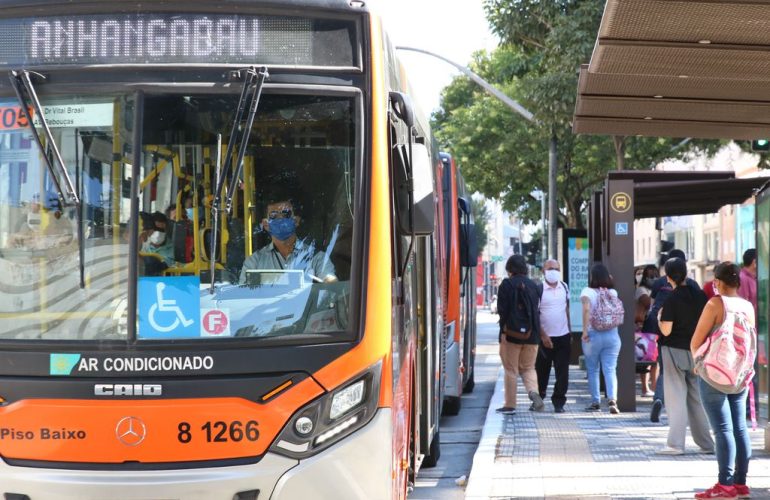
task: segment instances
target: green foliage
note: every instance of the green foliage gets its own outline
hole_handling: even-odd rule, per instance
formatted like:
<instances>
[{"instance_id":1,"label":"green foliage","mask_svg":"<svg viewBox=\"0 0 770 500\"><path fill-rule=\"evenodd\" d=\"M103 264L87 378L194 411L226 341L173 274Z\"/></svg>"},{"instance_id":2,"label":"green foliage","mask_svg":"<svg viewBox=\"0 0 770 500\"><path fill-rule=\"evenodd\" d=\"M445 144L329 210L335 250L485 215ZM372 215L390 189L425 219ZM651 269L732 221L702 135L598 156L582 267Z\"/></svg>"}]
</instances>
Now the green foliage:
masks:
<instances>
[{"instance_id":1,"label":"green foliage","mask_svg":"<svg viewBox=\"0 0 770 500\"><path fill-rule=\"evenodd\" d=\"M470 65L471 69L534 113L538 123L530 123L464 77L457 78L442 94L442 109L432 116L438 139L444 149L451 152L461 166L469 186L489 198L500 198L506 210L515 212L527 222L539 220L540 204L529 194L536 189L548 192L548 145L552 132L558 139L557 205L561 208L560 223L569 227L584 228L583 211L591 193L600 186L608 171L616 168L616 152L612 137L572 135L571 129L577 91L577 71L580 65L589 61L604 6L603 0L484 0L484 7L493 30L501 39L501 46L491 53L477 53ZM625 169L647 169L664 159L683 156L695 150L713 151L719 143L703 141L690 141L678 148L681 139L627 137L625 141Z\"/></svg>"},{"instance_id":2,"label":"green foliage","mask_svg":"<svg viewBox=\"0 0 770 500\"><path fill-rule=\"evenodd\" d=\"M474 220L474 226L476 234L477 246L480 250L485 248L488 240L488 236L486 228L490 220L490 214L483 200L478 200L472 197L471 202L472 215Z\"/></svg>"}]
</instances>

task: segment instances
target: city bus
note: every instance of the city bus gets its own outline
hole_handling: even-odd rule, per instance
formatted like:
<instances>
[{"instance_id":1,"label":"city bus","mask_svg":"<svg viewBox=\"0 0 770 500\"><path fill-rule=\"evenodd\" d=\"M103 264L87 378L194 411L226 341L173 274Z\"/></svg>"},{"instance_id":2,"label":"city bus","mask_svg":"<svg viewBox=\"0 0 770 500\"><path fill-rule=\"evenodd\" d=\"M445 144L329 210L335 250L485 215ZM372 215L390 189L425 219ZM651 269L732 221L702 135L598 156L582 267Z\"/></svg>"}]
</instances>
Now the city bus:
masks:
<instances>
[{"instance_id":1,"label":"city bus","mask_svg":"<svg viewBox=\"0 0 770 500\"><path fill-rule=\"evenodd\" d=\"M439 176L442 194L441 198L443 215L442 223L444 230L443 234L439 233L447 258L444 272L446 283L446 298L444 311L446 366L443 408L443 415L457 415L461 407L461 395L470 392L474 389L474 370L476 335L475 271L477 260L477 248L471 208L471 200L461 173L454 159L450 154L442 152L440 156L442 164Z\"/></svg>"},{"instance_id":2,"label":"city bus","mask_svg":"<svg viewBox=\"0 0 770 500\"><path fill-rule=\"evenodd\" d=\"M437 174L442 164L426 118L412 102L406 77L376 15L358 0L99 2L87 0L1 0L0 64L6 76L0 80L0 287L0 494L12 499L189 499L404 498L420 467L438 460L445 350L443 284L446 273L435 264L441 251Z\"/></svg>"}]
</instances>

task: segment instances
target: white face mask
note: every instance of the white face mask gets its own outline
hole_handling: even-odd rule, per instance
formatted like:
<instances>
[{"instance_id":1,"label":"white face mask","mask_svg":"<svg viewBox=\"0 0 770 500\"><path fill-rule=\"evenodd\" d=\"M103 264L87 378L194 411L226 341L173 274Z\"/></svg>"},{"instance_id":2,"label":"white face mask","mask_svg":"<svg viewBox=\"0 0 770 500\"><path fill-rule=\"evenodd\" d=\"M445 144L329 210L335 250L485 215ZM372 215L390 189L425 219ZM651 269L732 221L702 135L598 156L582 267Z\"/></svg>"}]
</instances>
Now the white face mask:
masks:
<instances>
[{"instance_id":1,"label":"white face mask","mask_svg":"<svg viewBox=\"0 0 770 500\"><path fill-rule=\"evenodd\" d=\"M560 281L561 275L560 271L555 269L545 270L545 278L547 282L552 283L556 283Z\"/></svg>"},{"instance_id":2,"label":"white face mask","mask_svg":"<svg viewBox=\"0 0 770 500\"><path fill-rule=\"evenodd\" d=\"M165 233L163 232L158 231L154 231L149 238L150 243L156 246L158 246L162 245L165 241Z\"/></svg>"}]
</instances>

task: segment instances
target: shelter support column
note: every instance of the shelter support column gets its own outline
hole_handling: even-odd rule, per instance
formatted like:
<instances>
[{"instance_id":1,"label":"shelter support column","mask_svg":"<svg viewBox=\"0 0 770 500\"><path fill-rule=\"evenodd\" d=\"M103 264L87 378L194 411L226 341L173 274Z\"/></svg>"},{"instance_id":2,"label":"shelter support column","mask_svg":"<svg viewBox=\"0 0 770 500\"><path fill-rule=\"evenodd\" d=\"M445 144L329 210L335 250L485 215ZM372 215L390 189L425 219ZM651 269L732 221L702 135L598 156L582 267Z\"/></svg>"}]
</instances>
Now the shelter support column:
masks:
<instances>
[{"instance_id":1,"label":"shelter support column","mask_svg":"<svg viewBox=\"0 0 770 500\"><path fill-rule=\"evenodd\" d=\"M607 243L605 263L613 277L616 290L625 307L624 323L618 328L621 339L621 348L618 360L617 372L618 384L618 406L621 411L628 412L636 410L636 376L634 344L634 295L635 295L633 274L634 264L634 237L633 232L634 210L634 182L630 180L615 180L609 179L606 188L608 206L605 212L607 216Z\"/></svg>"}]
</instances>

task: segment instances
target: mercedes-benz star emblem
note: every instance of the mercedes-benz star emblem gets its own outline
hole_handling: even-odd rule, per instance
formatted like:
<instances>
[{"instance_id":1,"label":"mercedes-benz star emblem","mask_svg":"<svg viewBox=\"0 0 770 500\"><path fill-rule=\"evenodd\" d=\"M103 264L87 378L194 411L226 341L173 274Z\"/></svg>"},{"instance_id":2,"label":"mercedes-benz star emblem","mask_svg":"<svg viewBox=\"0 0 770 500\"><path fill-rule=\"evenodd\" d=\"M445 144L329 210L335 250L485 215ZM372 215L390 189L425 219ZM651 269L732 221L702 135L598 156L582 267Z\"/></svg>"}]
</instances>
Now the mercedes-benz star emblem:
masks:
<instances>
[{"instance_id":1,"label":"mercedes-benz star emblem","mask_svg":"<svg viewBox=\"0 0 770 500\"><path fill-rule=\"evenodd\" d=\"M146 427L143 421L136 417L129 416L123 418L117 423L115 431L118 440L123 444L127 446L137 446L146 438Z\"/></svg>"}]
</instances>

